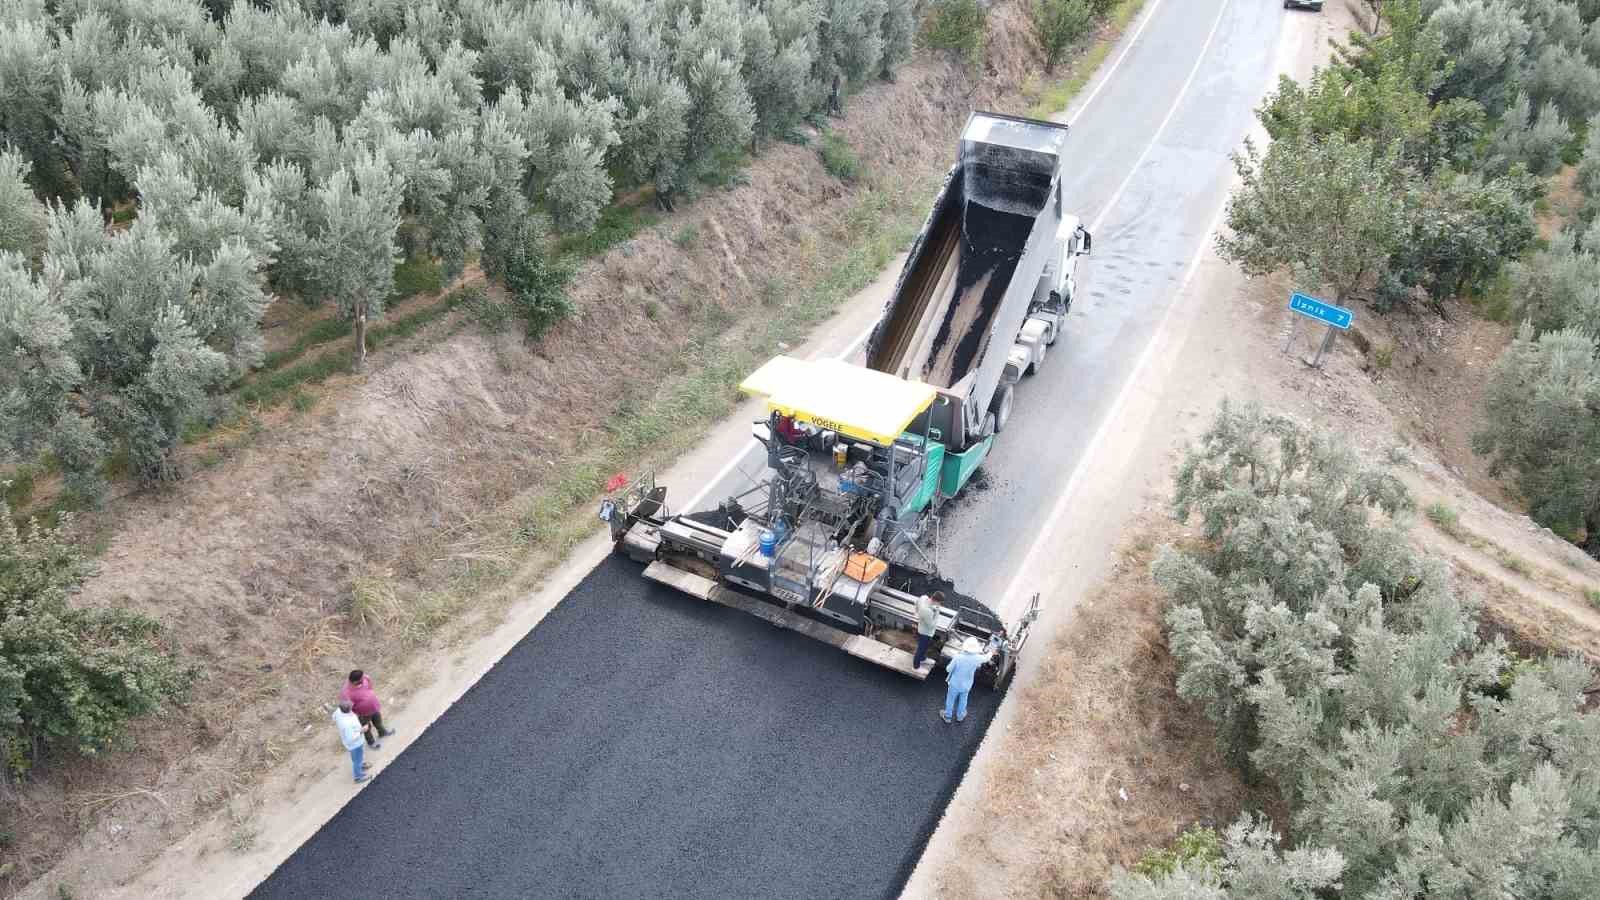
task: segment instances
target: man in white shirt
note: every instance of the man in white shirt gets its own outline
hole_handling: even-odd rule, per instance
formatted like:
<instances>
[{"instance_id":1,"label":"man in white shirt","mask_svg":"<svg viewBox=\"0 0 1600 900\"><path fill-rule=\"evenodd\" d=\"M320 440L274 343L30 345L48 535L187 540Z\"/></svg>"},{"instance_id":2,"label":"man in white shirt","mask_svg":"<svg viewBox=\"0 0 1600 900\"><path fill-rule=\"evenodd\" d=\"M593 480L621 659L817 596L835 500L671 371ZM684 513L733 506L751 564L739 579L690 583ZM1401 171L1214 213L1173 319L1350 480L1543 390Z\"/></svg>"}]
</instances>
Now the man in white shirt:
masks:
<instances>
[{"instance_id":1,"label":"man in white shirt","mask_svg":"<svg viewBox=\"0 0 1600 900\"><path fill-rule=\"evenodd\" d=\"M354 781L358 783L363 782L369 778L365 771L371 765L363 761L365 745L363 734L363 726L348 700L340 701L337 709L332 711L332 720L338 730L342 744L349 753L351 758Z\"/></svg>"}]
</instances>

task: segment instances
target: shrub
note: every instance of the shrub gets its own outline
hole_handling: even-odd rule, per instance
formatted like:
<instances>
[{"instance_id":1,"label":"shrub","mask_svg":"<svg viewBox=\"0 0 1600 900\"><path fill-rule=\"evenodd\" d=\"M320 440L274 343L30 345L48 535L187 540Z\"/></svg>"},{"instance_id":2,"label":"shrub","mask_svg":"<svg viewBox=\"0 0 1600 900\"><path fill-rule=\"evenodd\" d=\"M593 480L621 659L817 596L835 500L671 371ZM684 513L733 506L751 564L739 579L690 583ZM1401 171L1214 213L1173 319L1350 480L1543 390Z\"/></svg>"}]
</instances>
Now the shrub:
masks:
<instances>
[{"instance_id":1,"label":"shrub","mask_svg":"<svg viewBox=\"0 0 1600 900\"><path fill-rule=\"evenodd\" d=\"M528 253L507 272L506 285L513 309L524 322L526 336L530 340L537 340L551 327L572 312L574 308L565 290L574 269L565 259L554 258L536 248Z\"/></svg>"},{"instance_id":2,"label":"shrub","mask_svg":"<svg viewBox=\"0 0 1600 900\"><path fill-rule=\"evenodd\" d=\"M1096 13L1089 0L1035 0L1031 9L1032 22L1034 33L1042 48L1045 58L1046 72L1051 72L1064 57L1067 51L1087 33L1093 24Z\"/></svg>"},{"instance_id":3,"label":"shrub","mask_svg":"<svg viewBox=\"0 0 1600 900\"><path fill-rule=\"evenodd\" d=\"M1314 848L1297 849L1280 855L1277 849L1281 839L1268 821L1247 814L1233 824L1220 842L1210 828L1186 834L1196 855L1193 859L1174 858L1162 861L1159 871L1115 872L1110 888L1113 900L1223 900L1236 897L1240 900L1307 900L1334 895L1327 892L1338 887L1345 862L1337 851Z\"/></svg>"},{"instance_id":4,"label":"shrub","mask_svg":"<svg viewBox=\"0 0 1600 900\"><path fill-rule=\"evenodd\" d=\"M1435 502L1428 505L1425 509L1426 516L1443 532L1453 537L1460 537L1462 532L1457 511L1442 502Z\"/></svg>"},{"instance_id":5,"label":"shrub","mask_svg":"<svg viewBox=\"0 0 1600 900\"><path fill-rule=\"evenodd\" d=\"M14 776L23 776L40 751L55 745L92 755L110 746L123 735L129 719L156 710L164 701L181 693L191 677L160 649L160 626L156 621L124 609L81 609L68 606L67 597L83 580L83 560L68 540L69 514L53 529L34 521L25 532L14 524L9 506L0 503L0 751Z\"/></svg>"},{"instance_id":6,"label":"shrub","mask_svg":"<svg viewBox=\"0 0 1600 900\"><path fill-rule=\"evenodd\" d=\"M1333 438L1277 415L1226 406L1178 470L1176 513L1199 520L1204 540L1196 547L1163 550L1153 567L1156 580L1173 598L1166 619L1181 698L1203 705L1229 757L1275 784L1290 808L1297 849L1281 853L1268 828L1242 821L1229 830L1220 871L1197 872L1176 864L1169 876L1120 875L1112 889L1118 899L1316 897L1336 884L1344 897L1420 896L1441 885L1499 884L1508 896L1596 896L1600 889L1600 852L1595 849L1592 824L1600 811L1592 773L1600 769L1600 743L1591 738L1600 720L1584 711L1584 691L1596 675L1580 658L1518 659L1501 639L1482 640L1475 607L1454 594L1447 567L1411 549L1392 518L1412 502L1389 471L1363 463Z\"/></svg>"},{"instance_id":7,"label":"shrub","mask_svg":"<svg viewBox=\"0 0 1600 900\"><path fill-rule=\"evenodd\" d=\"M831 175L847 183L854 182L859 176L861 165L859 158L853 148L843 136L831 131L823 134L818 153L825 170Z\"/></svg>"},{"instance_id":8,"label":"shrub","mask_svg":"<svg viewBox=\"0 0 1600 900\"><path fill-rule=\"evenodd\" d=\"M468 313L483 330L491 334L498 334L508 327L514 315L514 311L508 302L494 298L488 291L478 290L468 298L465 304Z\"/></svg>"},{"instance_id":9,"label":"shrub","mask_svg":"<svg viewBox=\"0 0 1600 900\"><path fill-rule=\"evenodd\" d=\"M398 301L422 294L436 293L442 290L444 286L441 268L434 260L425 258L403 261L394 268L394 287L390 300Z\"/></svg>"},{"instance_id":10,"label":"shrub","mask_svg":"<svg viewBox=\"0 0 1600 900\"><path fill-rule=\"evenodd\" d=\"M1213 828L1195 826L1181 833L1172 848L1148 850L1133 868L1134 872L1154 878L1171 874L1180 866L1191 871L1214 868L1222 861L1222 841Z\"/></svg>"},{"instance_id":11,"label":"shrub","mask_svg":"<svg viewBox=\"0 0 1600 900\"><path fill-rule=\"evenodd\" d=\"M547 249L544 236L547 223L542 217L531 215L522 206L512 206L502 212L491 232L495 239L486 242L483 257L483 268L490 277L502 280L512 311L524 322L526 336L531 340L539 338L552 326L574 309L564 289L576 267L565 257L557 257Z\"/></svg>"},{"instance_id":12,"label":"shrub","mask_svg":"<svg viewBox=\"0 0 1600 900\"><path fill-rule=\"evenodd\" d=\"M970 62L976 62L981 54L986 31L986 11L977 0L934 0L926 13L923 36L924 43L929 47L948 51Z\"/></svg>"}]
</instances>

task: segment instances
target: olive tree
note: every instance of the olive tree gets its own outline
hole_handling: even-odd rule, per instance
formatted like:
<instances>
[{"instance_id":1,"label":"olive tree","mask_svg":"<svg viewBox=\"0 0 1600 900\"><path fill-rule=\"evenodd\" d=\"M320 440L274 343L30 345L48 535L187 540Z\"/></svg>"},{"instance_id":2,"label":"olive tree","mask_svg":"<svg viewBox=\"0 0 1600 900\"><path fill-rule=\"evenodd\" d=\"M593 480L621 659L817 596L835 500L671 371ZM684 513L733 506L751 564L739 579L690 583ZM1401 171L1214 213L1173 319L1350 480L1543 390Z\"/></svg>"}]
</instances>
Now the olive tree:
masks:
<instances>
[{"instance_id":1,"label":"olive tree","mask_svg":"<svg viewBox=\"0 0 1600 900\"><path fill-rule=\"evenodd\" d=\"M340 168L312 192L314 199L312 283L317 296L335 303L341 316L354 322L353 369L362 370L367 353L366 334L370 321L381 316L394 285L394 267L399 257L396 242L403 188L381 152L357 151L351 165Z\"/></svg>"},{"instance_id":2,"label":"olive tree","mask_svg":"<svg viewBox=\"0 0 1600 900\"><path fill-rule=\"evenodd\" d=\"M1440 89L1441 98L1467 98L1477 101L1492 117L1501 114L1511 99L1511 91L1524 63L1524 50L1531 36L1530 30L1512 0L1447 0L1430 16L1430 25L1442 35L1444 47L1453 64Z\"/></svg>"},{"instance_id":3,"label":"olive tree","mask_svg":"<svg viewBox=\"0 0 1600 900\"><path fill-rule=\"evenodd\" d=\"M1530 515L1539 522L1591 548L1600 547L1600 413L1600 365L1597 342L1589 323L1535 335L1532 325L1525 323L1497 362L1486 393L1484 427L1475 437L1475 449L1490 457L1492 472L1511 471L1529 504Z\"/></svg>"},{"instance_id":4,"label":"olive tree","mask_svg":"<svg viewBox=\"0 0 1600 900\"><path fill-rule=\"evenodd\" d=\"M185 424L206 411L208 398L229 379L231 352L249 353L257 345L244 334L227 334L239 326L257 326L264 303L249 250L239 241L226 241L207 265L176 255L172 238L152 224L136 221L128 231L114 235L104 232L97 209L85 202L52 212L43 277L32 277L17 256L9 255L0 284L0 342L13 349L0 362L0 387L6 398L0 434L11 451L25 456L48 447L60 462L73 490L94 495L104 454L113 447L125 448L135 472L148 480L165 480L176 476L169 457Z\"/></svg>"},{"instance_id":5,"label":"olive tree","mask_svg":"<svg viewBox=\"0 0 1600 900\"><path fill-rule=\"evenodd\" d=\"M66 192L63 161L54 139L60 114L59 83L61 78L56 46L45 22L26 19L0 21L0 146L10 145L24 155L39 186L51 195Z\"/></svg>"},{"instance_id":6,"label":"olive tree","mask_svg":"<svg viewBox=\"0 0 1600 900\"><path fill-rule=\"evenodd\" d=\"M1249 143L1233 160L1242 183L1228 201L1226 216L1227 231L1217 237L1218 252L1252 276L1262 276L1289 267L1309 290L1325 290L1341 305L1378 274L1407 229L1404 204L1386 181L1394 166L1393 150L1377 153L1370 141L1350 141L1336 133L1322 140L1302 132L1275 141L1265 155Z\"/></svg>"},{"instance_id":7,"label":"olive tree","mask_svg":"<svg viewBox=\"0 0 1600 900\"><path fill-rule=\"evenodd\" d=\"M815 58L813 31L819 11L814 2L795 3L779 0L787 4L776 26L766 12L754 7L746 9L743 39L744 54L743 77L750 94L756 123L756 134L763 136L778 135L796 123L809 110L811 85L810 74Z\"/></svg>"}]
</instances>

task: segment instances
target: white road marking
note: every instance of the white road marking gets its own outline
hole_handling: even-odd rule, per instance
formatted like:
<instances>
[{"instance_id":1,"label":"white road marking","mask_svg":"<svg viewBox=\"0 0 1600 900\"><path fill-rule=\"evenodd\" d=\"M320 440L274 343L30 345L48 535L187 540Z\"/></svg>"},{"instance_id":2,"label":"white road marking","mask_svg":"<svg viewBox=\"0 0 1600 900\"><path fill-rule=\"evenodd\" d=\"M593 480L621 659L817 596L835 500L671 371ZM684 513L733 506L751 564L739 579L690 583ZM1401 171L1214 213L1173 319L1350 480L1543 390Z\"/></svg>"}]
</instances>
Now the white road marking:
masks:
<instances>
[{"instance_id":1,"label":"white road marking","mask_svg":"<svg viewBox=\"0 0 1600 900\"><path fill-rule=\"evenodd\" d=\"M1010 609L1020 609L1016 599L1029 592L1019 588L1041 554L1051 542L1050 537L1067 511L1086 469L1085 461L1093 459L1115 420L1115 416L1109 411L1085 448L1078 463L1049 515L1004 593L1002 602L992 607L1003 614ZM1110 409L1115 410L1122 408L1135 388L1141 385L1141 375L1148 366L1158 343L1157 339L1166 329L1174 313L1182 304L1174 300L1169 306ZM1179 297L1187 290L1209 248L1209 239L1219 226L1226 211L1226 203L1218 211L1202 236L1202 241L1177 289Z\"/></svg>"},{"instance_id":2,"label":"white road marking","mask_svg":"<svg viewBox=\"0 0 1600 900\"><path fill-rule=\"evenodd\" d=\"M1066 120L1066 124L1072 126L1110 81L1112 76L1125 60L1152 19L1163 0L1155 0L1146 12L1143 20L1118 57L1104 73L1099 83L1084 100L1076 113Z\"/></svg>"},{"instance_id":3,"label":"white road marking","mask_svg":"<svg viewBox=\"0 0 1600 900\"><path fill-rule=\"evenodd\" d=\"M1066 485L1002 596L1002 603L991 606L1003 614L1016 606L1015 599L1026 591L1019 588L1050 540L1051 535L1066 512L1084 474L1086 461L1094 457L1115 419L1114 411L1122 408L1132 392L1141 382L1140 376L1149 364L1158 341L1180 303L1175 299L1169 305L1115 400L1081 455ZM1124 182L1090 230L1097 231L1165 130L1201 68L1231 0L1225 0L1192 70L1166 117ZM1210 236L1218 227L1226 210L1225 202L1208 226L1177 290L1179 297L1186 291L1208 249Z\"/></svg>"},{"instance_id":4,"label":"white road marking","mask_svg":"<svg viewBox=\"0 0 1600 900\"><path fill-rule=\"evenodd\" d=\"M1090 232L1097 231L1117 204L1172 120L1195 80L1218 31L1231 0L1224 0L1217 17L1197 57L1195 64L1157 130L1109 201L1089 228Z\"/></svg>"}]
</instances>

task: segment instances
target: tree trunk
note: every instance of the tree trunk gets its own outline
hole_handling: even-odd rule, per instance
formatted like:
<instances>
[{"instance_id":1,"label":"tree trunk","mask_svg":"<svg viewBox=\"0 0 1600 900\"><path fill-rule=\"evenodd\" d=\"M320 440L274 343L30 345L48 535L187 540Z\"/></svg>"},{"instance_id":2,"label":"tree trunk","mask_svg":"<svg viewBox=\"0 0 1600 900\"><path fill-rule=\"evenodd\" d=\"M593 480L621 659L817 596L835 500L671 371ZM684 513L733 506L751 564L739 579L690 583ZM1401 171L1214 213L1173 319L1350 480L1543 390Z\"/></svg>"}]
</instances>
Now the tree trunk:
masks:
<instances>
[{"instance_id":1,"label":"tree trunk","mask_svg":"<svg viewBox=\"0 0 1600 900\"><path fill-rule=\"evenodd\" d=\"M355 351L353 357L353 370L359 372L363 370L366 354L366 300L357 301L355 308L354 327Z\"/></svg>"}]
</instances>

